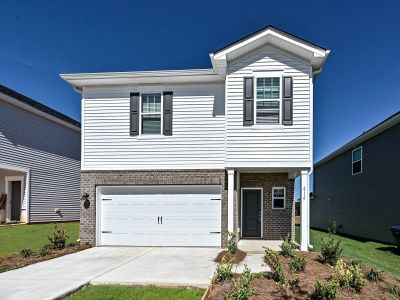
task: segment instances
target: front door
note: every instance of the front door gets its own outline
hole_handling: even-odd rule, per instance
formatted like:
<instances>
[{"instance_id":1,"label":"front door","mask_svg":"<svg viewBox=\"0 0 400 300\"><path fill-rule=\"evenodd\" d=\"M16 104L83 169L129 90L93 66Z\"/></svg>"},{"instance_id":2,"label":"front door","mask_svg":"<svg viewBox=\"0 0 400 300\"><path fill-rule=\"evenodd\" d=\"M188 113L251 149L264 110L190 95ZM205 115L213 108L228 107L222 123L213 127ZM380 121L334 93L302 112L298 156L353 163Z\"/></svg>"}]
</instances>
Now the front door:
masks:
<instances>
[{"instance_id":1,"label":"front door","mask_svg":"<svg viewBox=\"0 0 400 300\"><path fill-rule=\"evenodd\" d=\"M14 221L20 221L21 211L21 181L12 181L11 184L11 220Z\"/></svg>"},{"instance_id":2,"label":"front door","mask_svg":"<svg viewBox=\"0 0 400 300\"><path fill-rule=\"evenodd\" d=\"M261 189L243 189L243 198L242 200L243 204L242 208L243 208L242 214L243 218L242 235L244 237L255 237L260 238L261 236Z\"/></svg>"}]
</instances>

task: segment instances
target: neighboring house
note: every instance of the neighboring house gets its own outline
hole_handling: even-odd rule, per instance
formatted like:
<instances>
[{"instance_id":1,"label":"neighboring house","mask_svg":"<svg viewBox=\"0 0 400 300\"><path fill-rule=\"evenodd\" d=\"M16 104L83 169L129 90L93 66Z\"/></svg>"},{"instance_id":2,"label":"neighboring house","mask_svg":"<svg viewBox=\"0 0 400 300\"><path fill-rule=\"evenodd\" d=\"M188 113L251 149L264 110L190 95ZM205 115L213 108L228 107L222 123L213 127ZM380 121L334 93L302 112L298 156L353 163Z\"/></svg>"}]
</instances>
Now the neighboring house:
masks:
<instances>
[{"instance_id":1,"label":"neighboring house","mask_svg":"<svg viewBox=\"0 0 400 300\"><path fill-rule=\"evenodd\" d=\"M80 123L54 110L8 88L0 84L0 222L43 222L79 220L80 184Z\"/></svg>"},{"instance_id":2,"label":"neighboring house","mask_svg":"<svg viewBox=\"0 0 400 300\"><path fill-rule=\"evenodd\" d=\"M213 69L106 73L66 74L60 75L82 93L82 155L81 192L87 199L81 209L81 240L99 245L215 246L224 246L228 231L238 231L239 238L277 240L293 232L294 177L302 176L304 218L308 221L308 172L313 167L312 141L313 82L328 55L328 50L269 26L210 54ZM302 249L308 249L308 224L304 221L302 241Z\"/></svg>"},{"instance_id":3,"label":"neighboring house","mask_svg":"<svg viewBox=\"0 0 400 300\"><path fill-rule=\"evenodd\" d=\"M400 111L316 163L314 170L314 197L311 201L311 227L326 229L332 226L332 222L335 221L338 232L368 239L394 243L394 239L390 232L389 228L400 223Z\"/></svg>"}]
</instances>

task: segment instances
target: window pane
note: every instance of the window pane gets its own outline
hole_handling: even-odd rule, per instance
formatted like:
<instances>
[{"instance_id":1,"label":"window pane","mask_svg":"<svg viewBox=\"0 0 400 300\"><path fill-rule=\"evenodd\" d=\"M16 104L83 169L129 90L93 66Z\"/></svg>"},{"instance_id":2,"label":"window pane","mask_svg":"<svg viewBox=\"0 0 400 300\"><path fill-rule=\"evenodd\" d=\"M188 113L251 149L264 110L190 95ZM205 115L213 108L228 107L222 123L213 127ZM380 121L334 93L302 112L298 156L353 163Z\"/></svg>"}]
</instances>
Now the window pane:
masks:
<instances>
[{"instance_id":1,"label":"window pane","mask_svg":"<svg viewBox=\"0 0 400 300\"><path fill-rule=\"evenodd\" d=\"M284 208L284 199L282 198L276 198L275 200L274 198L273 208Z\"/></svg>"},{"instance_id":2,"label":"window pane","mask_svg":"<svg viewBox=\"0 0 400 300\"><path fill-rule=\"evenodd\" d=\"M280 198L284 197L284 189L279 189L275 188L274 191L274 197L282 197Z\"/></svg>"},{"instance_id":3,"label":"window pane","mask_svg":"<svg viewBox=\"0 0 400 300\"><path fill-rule=\"evenodd\" d=\"M279 122L279 102L277 101L257 101L256 123L261 124L278 124Z\"/></svg>"},{"instance_id":4,"label":"window pane","mask_svg":"<svg viewBox=\"0 0 400 300\"><path fill-rule=\"evenodd\" d=\"M142 94L142 112L144 113L148 113L161 112L161 94Z\"/></svg>"},{"instance_id":5,"label":"window pane","mask_svg":"<svg viewBox=\"0 0 400 300\"><path fill-rule=\"evenodd\" d=\"M152 114L148 115L142 115L142 134L161 134L161 115L157 114Z\"/></svg>"},{"instance_id":6,"label":"window pane","mask_svg":"<svg viewBox=\"0 0 400 300\"><path fill-rule=\"evenodd\" d=\"M257 78L257 99L279 99L280 79L279 77L273 77L269 78Z\"/></svg>"},{"instance_id":7,"label":"window pane","mask_svg":"<svg viewBox=\"0 0 400 300\"><path fill-rule=\"evenodd\" d=\"M354 162L352 166L353 172L353 174L356 174L361 172L361 168L362 164L361 161L356 161L358 162Z\"/></svg>"},{"instance_id":8,"label":"window pane","mask_svg":"<svg viewBox=\"0 0 400 300\"><path fill-rule=\"evenodd\" d=\"M358 150L353 151L352 156L353 154L353 162L356 161L361 160L361 148L356 149Z\"/></svg>"}]
</instances>

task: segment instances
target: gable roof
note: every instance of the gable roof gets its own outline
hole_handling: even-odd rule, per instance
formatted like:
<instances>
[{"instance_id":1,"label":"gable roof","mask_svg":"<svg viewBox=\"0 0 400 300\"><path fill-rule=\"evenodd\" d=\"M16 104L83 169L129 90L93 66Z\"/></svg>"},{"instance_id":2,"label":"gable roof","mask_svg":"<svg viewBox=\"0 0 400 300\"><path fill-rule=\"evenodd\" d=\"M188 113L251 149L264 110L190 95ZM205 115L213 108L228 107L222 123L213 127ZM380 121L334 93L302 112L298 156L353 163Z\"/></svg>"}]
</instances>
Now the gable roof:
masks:
<instances>
[{"instance_id":1,"label":"gable roof","mask_svg":"<svg viewBox=\"0 0 400 300\"><path fill-rule=\"evenodd\" d=\"M388 129L400 123L400 111L398 111L373 127L368 130L364 132L360 135L333 152L317 162L313 166L317 167L336 157L349 150L370 139Z\"/></svg>"},{"instance_id":2,"label":"gable roof","mask_svg":"<svg viewBox=\"0 0 400 300\"><path fill-rule=\"evenodd\" d=\"M271 25L268 25L252 33L233 42L213 52L213 54L215 54L228 48L248 39L269 29L274 30L281 33L286 35L291 38L295 39L301 42L309 44L311 46L327 51L328 49L317 45L304 39L277 28Z\"/></svg>"},{"instance_id":3,"label":"gable roof","mask_svg":"<svg viewBox=\"0 0 400 300\"><path fill-rule=\"evenodd\" d=\"M0 93L5 95L15 100L24 105L46 114L47 115L53 117L78 129L80 128L80 122L77 121L68 116L57 111L28 97L13 90L5 86L0 84Z\"/></svg>"},{"instance_id":4,"label":"gable roof","mask_svg":"<svg viewBox=\"0 0 400 300\"><path fill-rule=\"evenodd\" d=\"M330 50L310 42L269 25L238 40L210 54L210 58L214 69L218 73L222 75L226 73L226 69L229 61L232 61L239 57L241 57L266 45L269 45L285 51L307 61L312 67L315 74L319 73L330 52Z\"/></svg>"}]
</instances>

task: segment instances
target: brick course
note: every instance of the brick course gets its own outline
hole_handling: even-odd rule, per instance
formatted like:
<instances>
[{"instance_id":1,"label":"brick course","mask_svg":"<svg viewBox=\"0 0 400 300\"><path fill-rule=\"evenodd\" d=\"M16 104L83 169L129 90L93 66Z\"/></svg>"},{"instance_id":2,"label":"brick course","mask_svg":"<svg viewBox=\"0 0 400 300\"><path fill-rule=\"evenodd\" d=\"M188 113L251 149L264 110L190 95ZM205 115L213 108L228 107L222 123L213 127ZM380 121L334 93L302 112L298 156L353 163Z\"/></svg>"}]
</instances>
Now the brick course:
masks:
<instances>
[{"instance_id":1,"label":"brick course","mask_svg":"<svg viewBox=\"0 0 400 300\"><path fill-rule=\"evenodd\" d=\"M268 240L278 240L290 233L294 237L294 221L293 223L294 215L294 179L288 179L288 173L240 173L240 188L263 188L263 237L261 238ZM278 210L272 209L272 187L286 187L286 208L282 210ZM238 205L238 210L240 210L241 204ZM240 217L240 212L237 213Z\"/></svg>"},{"instance_id":2,"label":"brick course","mask_svg":"<svg viewBox=\"0 0 400 300\"><path fill-rule=\"evenodd\" d=\"M103 185L217 185L221 186L222 195L221 204L221 243L222 247L226 247L227 229L227 191L224 189L225 185L225 170L141 170L137 171L81 171L81 194L86 193L89 195L89 199L91 203L90 207L86 210L81 202L80 229L80 237L82 242L88 242L95 245L96 233L96 187Z\"/></svg>"}]
</instances>

